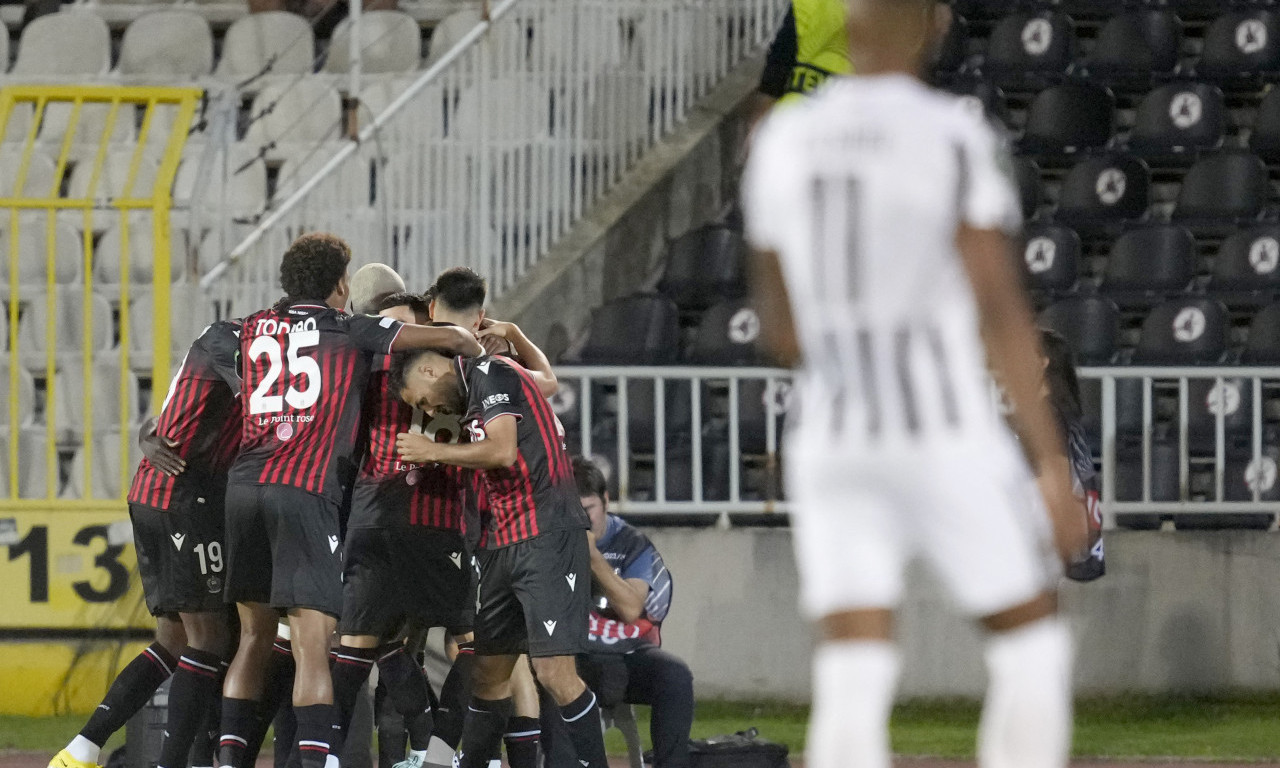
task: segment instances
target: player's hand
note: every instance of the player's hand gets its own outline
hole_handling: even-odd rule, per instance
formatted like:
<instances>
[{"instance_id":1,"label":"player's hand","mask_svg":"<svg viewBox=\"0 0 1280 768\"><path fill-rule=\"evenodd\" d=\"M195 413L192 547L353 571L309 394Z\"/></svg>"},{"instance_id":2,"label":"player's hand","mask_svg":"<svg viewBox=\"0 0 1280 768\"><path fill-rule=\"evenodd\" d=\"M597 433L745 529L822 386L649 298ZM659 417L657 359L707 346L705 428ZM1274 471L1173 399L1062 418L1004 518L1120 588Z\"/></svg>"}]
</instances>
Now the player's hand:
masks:
<instances>
[{"instance_id":1,"label":"player's hand","mask_svg":"<svg viewBox=\"0 0 1280 768\"><path fill-rule=\"evenodd\" d=\"M1079 560L1086 550L1088 537L1088 511L1083 500L1077 497L1071 483L1069 466L1065 457L1058 457L1043 467L1037 482L1052 524L1056 549L1065 565Z\"/></svg>"},{"instance_id":2,"label":"player's hand","mask_svg":"<svg viewBox=\"0 0 1280 768\"><path fill-rule=\"evenodd\" d=\"M186 468L186 463L174 450L181 444L177 441L154 433L140 439L140 448L144 456L158 469L168 476L175 477L183 473Z\"/></svg>"},{"instance_id":3,"label":"player's hand","mask_svg":"<svg viewBox=\"0 0 1280 768\"><path fill-rule=\"evenodd\" d=\"M481 328L476 334L488 354L500 354L510 356L514 356L514 348L511 342L512 337L519 332L519 328L513 323L498 321L492 321L487 318L482 323Z\"/></svg>"},{"instance_id":4,"label":"player's hand","mask_svg":"<svg viewBox=\"0 0 1280 768\"><path fill-rule=\"evenodd\" d=\"M422 433L399 433L396 441L398 454L403 461L416 464L425 464L437 461L438 452L436 442Z\"/></svg>"},{"instance_id":5,"label":"player's hand","mask_svg":"<svg viewBox=\"0 0 1280 768\"><path fill-rule=\"evenodd\" d=\"M468 330L455 326L440 326L441 330L446 330L453 334L455 338L452 347L455 353L468 357L477 357L485 354L485 350L473 334Z\"/></svg>"},{"instance_id":6,"label":"player's hand","mask_svg":"<svg viewBox=\"0 0 1280 768\"><path fill-rule=\"evenodd\" d=\"M510 351L510 344L506 339L496 335L488 336L484 335L482 330L478 338L487 355L509 355Z\"/></svg>"}]
</instances>

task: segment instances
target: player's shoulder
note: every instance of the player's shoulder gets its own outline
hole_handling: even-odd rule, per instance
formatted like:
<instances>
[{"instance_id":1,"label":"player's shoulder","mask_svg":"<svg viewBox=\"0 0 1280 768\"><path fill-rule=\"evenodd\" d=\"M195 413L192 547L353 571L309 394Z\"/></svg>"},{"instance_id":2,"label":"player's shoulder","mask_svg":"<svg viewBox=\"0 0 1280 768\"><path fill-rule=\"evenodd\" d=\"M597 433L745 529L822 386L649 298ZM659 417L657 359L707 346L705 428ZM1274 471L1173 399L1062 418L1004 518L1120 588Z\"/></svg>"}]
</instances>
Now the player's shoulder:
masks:
<instances>
[{"instance_id":1,"label":"player's shoulder","mask_svg":"<svg viewBox=\"0 0 1280 768\"><path fill-rule=\"evenodd\" d=\"M232 320L217 320L207 325L196 339L195 343L207 346L214 345L218 346L238 343L239 338L242 332L244 322L243 318Z\"/></svg>"}]
</instances>

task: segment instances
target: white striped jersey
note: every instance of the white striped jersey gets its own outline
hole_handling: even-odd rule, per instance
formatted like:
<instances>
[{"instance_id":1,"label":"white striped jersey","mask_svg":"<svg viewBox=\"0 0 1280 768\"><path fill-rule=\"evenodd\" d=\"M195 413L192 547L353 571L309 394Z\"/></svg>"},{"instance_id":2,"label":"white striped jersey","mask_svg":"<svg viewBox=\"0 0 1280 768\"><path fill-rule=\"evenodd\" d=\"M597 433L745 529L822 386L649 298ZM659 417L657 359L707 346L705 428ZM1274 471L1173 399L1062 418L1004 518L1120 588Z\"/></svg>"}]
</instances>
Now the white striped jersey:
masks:
<instances>
[{"instance_id":1,"label":"white striped jersey","mask_svg":"<svg viewBox=\"0 0 1280 768\"><path fill-rule=\"evenodd\" d=\"M805 103L774 112L757 132L742 185L747 232L753 247L778 253L804 357L799 379L800 429L813 438L822 433L849 447L985 436L1002 427L994 408L979 335L974 298L954 240L959 223L1013 233L1020 224L1018 197L1004 143L993 128L954 99L903 74L833 80Z\"/></svg>"}]
</instances>

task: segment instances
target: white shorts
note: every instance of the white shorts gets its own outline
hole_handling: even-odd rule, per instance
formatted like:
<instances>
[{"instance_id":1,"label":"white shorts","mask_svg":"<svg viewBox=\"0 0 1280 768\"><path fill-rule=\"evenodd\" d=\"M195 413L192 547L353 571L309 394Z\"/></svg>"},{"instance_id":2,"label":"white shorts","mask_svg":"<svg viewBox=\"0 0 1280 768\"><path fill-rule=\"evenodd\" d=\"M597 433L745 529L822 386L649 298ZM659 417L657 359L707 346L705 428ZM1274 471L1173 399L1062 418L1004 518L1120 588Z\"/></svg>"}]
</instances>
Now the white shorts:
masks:
<instances>
[{"instance_id":1,"label":"white shorts","mask_svg":"<svg viewBox=\"0 0 1280 768\"><path fill-rule=\"evenodd\" d=\"M981 617L1025 603L1055 585L1061 571L1052 545L1051 528L1028 468L1010 441L963 449L954 444L852 455L793 439L788 446L787 479L803 608L811 618L862 608L892 608L901 600L906 566L916 556L924 558L966 614Z\"/></svg>"}]
</instances>

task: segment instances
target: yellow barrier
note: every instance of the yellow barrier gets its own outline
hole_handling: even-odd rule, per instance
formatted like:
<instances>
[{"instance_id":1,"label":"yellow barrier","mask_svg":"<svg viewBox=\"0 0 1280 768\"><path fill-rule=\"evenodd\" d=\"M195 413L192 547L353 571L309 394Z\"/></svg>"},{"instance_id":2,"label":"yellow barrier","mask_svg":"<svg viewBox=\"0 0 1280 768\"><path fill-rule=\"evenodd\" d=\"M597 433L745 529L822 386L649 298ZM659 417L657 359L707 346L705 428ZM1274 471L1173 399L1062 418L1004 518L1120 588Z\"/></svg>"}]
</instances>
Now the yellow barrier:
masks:
<instances>
[{"instance_id":1,"label":"yellow barrier","mask_svg":"<svg viewBox=\"0 0 1280 768\"><path fill-rule=\"evenodd\" d=\"M60 641L56 642L22 642L0 643L0 689L6 693L0 699L0 714L44 717L57 714L88 714L100 702L107 688L118 672L148 644L143 642L85 641Z\"/></svg>"}]
</instances>

